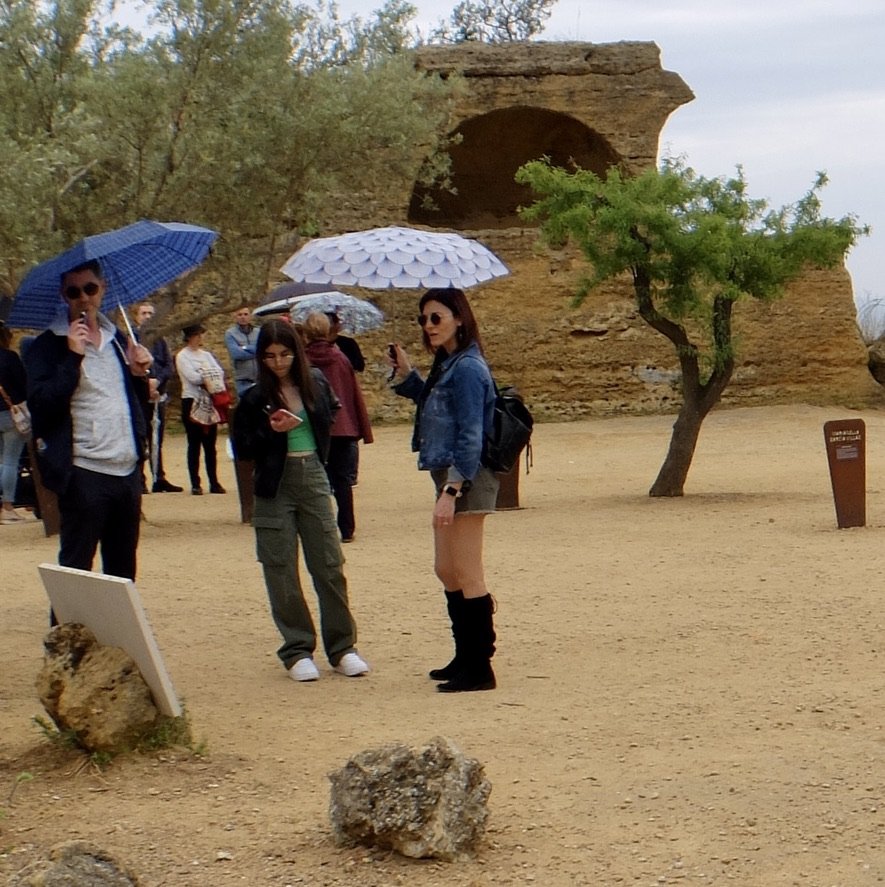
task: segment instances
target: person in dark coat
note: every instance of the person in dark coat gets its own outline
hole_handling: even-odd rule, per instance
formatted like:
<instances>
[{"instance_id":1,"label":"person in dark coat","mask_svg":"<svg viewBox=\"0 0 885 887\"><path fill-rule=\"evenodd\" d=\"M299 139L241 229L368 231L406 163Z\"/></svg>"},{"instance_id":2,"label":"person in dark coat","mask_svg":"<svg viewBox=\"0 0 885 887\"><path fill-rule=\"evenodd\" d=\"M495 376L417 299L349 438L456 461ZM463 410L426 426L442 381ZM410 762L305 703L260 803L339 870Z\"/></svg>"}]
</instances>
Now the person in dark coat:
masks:
<instances>
[{"instance_id":1,"label":"person in dark coat","mask_svg":"<svg viewBox=\"0 0 885 887\"><path fill-rule=\"evenodd\" d=\"M327 315L320 313L310 313L302 325L302 333L307 343L306 353L309 363L323 372L341 404L332 427L330 449L326 469L337 506L337 520L342 542L353 542L356 525L354 509L353 489L358 479L358 444L361 439L366 445L373 442L371 425L361 390L352 365L336 344L330 342L330 326Z\"/></svg>"},{"instance_id":2,"label":"person in dark coat","mask_svg":"<svg viewBox=\"0 0 885 887\"><path fill-rule=\"evenodd\" d=\"M341 334L341 322L337 313L327 311L326 315L330 323L330 341L338 347L353 366L355 372L363 372L365 368L365 360L358 343L355 339Z\"/></svg>"},{"instance_id":3,"label":"person in dark coat","mask_svg":"<svg viewBox=\"0 0 885 887\"><path fill-rule=\"evenodd\" d=\"M138 339L150 349L153 360L148 379L149 389L149 401L145 416L148 428L149 460L151 464L153 480L151 489L152 493L183 492L183 487L173 484L166 478L162 451L166 422L167 400L167 386L175 371L173 358L167 342L164 337L151 333L149 329L155 315L155 306L148 302L143 302L137 306L135 313L136 326L134 330ZM156 434L154 434L153 425L155 417L157 422ZM155 436L157 452L153 453ZM143 483L143 491L147 492L147 485Z\"/></svg>"},{"instance_id":4,"label":"person in dark coat","mask_svg":"<svg viewBox=\"0 0 885 887\"><path fill-rule=\"evenodd\" d=\"M35 518L29 512L15 509L16 494L21 456L27 439L16 429L7 399L13 404L19 404L26 400L26 382L24 366L18 354L11 348L12 334L8 327L0 320L0 386L5 396L0 397L0 499L2 503L0 510L0 525L21 523Z\"/></svg>"},{"instance_id":5,"label":"person in dark coat","mask_svg":"<svg viewBox=\"0 0 885 887\"><path fill-rule=\"evenodd\" d=\"M101 265L94 260L71 269L62 276L61 289L64 305L50 327L31 344L26 353L27 399L32 417L32 432L43 485L57 494L61 521L59 565L91 571L95 554L100 545L103 572L134 580L141 511L141 466L147 451L144 405L148 397L147 374L152 362L149 350L126 337L98 310L106 289Z\"/></svg>"}]
</instances>

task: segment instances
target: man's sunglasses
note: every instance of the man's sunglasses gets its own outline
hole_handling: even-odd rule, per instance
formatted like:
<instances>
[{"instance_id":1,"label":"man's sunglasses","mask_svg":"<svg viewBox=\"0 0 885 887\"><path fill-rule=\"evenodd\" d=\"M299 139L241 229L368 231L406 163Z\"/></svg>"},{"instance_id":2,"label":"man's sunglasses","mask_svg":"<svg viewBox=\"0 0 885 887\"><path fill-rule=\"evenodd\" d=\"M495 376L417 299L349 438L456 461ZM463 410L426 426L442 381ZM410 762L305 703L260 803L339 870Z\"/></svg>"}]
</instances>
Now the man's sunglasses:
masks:
<instances>
[{"instance_id":1,"label":"man's sunglasses","mask_svg":"<svg viewBox=\"0 0 885 887\"><path fill-rule=\"evenodd\" d=\"M443 318L439 313L434 312L429 315L423 315L425 314L418 315L417 320L418 324L423 328L429 323L435 326L440 324Z\"/></svg>"},{"instance_id":2,"label":"man's sunglasses","mask_svg":"<svg viewBox=\"0 0 885 887\"><path fill-rule=\"evenodd\" d=\"M90 297L95 295L99 292L100 284L93 282L89 282L80 287L72 285L65 288L64 293L65 297L69 300L76 300L82 293Z\"/></svg>"}]
</instances>

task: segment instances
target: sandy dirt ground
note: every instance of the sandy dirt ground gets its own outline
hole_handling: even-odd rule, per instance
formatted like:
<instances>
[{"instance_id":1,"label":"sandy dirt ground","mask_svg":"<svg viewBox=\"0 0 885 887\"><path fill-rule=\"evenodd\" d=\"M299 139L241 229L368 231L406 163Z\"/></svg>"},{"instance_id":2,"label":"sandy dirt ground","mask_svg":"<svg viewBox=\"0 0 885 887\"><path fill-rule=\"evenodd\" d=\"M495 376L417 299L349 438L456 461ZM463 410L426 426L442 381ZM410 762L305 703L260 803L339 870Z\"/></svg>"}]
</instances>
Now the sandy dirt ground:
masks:
<instances>
[{"instance_id":1,"label":"sandy dirt ground","mask_svg":"<svg viewBox=\"0 0 885 887\"><path fill-rule=\"evenodd\" d=\"M59 841L93 840L132 867L146 885L466 885L794 885L856 887L885 883L885 649L883 605L885 526L885 413L793 406L715 412L705 423L683 499L659 500L646 496L667 448L672 417L608 419L537 427L534 470L520 482L521 508L487 520L486 577L498 603L497 691L438 695L425 671L447 661L451 649L442 595L431 569L430 480L415 469L407 427L380 428L376 443L362 450L356 543L345 547L351 598L371 676L353 680L335 674L320 656L321 681L300 686L288 679L274 656L278 641L268 613L250 528L239 521L232 463L222 460L227 496L153 495L146 497L138 587L176 689L187 706L203 755L180 749L118 759L102 771L45 741L31 720L43 711L34 691L48 610L35 565L56 560L57 542L35 525L1 527L0 656L0 876L7 878ZM493 786L487 840L475 860L456 864L408 860L386 852L335 847L328 818L329 772L363 749L394 741L420 745L441 734L482 762ZM822 433L824 421L861 416L867 427L867 526L837 530ZM166 445L170 479L184 484L183 439L176 435Z\"/></svg>"}]
</instances>

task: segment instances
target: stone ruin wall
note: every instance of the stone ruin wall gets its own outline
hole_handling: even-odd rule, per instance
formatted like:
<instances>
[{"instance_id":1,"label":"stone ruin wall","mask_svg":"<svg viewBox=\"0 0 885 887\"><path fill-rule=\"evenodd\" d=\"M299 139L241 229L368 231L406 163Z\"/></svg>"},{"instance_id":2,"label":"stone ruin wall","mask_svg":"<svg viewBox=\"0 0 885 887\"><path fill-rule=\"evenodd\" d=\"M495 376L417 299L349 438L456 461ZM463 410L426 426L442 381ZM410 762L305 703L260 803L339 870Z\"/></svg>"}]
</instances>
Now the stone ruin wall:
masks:
<instances>
[{"instance_id":1,"label":"stone ruin wall","mask_svg":"<svg viewBox=\"0 0 885 887\"><path fill-rule=\"evenodd\" d=\"M325 225L329 233L393 224L421 224L458 230L487 244L511 267L512 275L469 291L480 324L486 350L497 380L519 387L539 419L675 411L679 407L678 364L671 344L638 318L629 280L610 282L591 293L579 308L571 300L583 265L575 251L539 249L536 230L522 227L514 209L531 197L511 180L518 165L545 154L564 164L574 157L583 167L602 173L613 161L632 173L657 164L659 134L670 113L694 96L678 75L661 69L659 49L654 43L534 43L505 47L476 44L422 49L417 66L429 71L460 71L468 84L451 125L465 137L452 153L458 196L437 195L440 213L421 212L411 182L388 181L368 194L343 199ZM797 401L862 407L881 402L881 391L868 372L866 351L857 330L850 278L844 269L808 272L777 302L762 305L750 299L735 306L734 325L739 354L735 375L721 402L726 405L756 405ZM421 363L415 292L364 291L389 317L384 329L359 337L368 365L361 383L375 420L405 420L412 417L412 405L390 393L386 385L385 342L395 338ZM229 318L214 318L211 327L218 345Z\"/></svg>"},{"instance_id":2,"label":"stone ruin wall","mask_svg":"<svg viewBox=\"0 0 885 887\"><path fill-rule=\"evenodd\" d=\"M470 291L470 298L480 322L487 354L497 379L521 388L540 419L675 411L679 407L678 364L671 344L649 328L637 315L629 280L610 282L592 292L579 308L571 302L584 263L575 250L538 249L536 230L522 227L511 207L530 198L512 182L512 167L545 153L566 162L574 155L584 167L601 173L613 161L632 173L657 164L660 131L671 113L694 96L678 75L661 69L659 48L653 43L624 42L615 44L533 43L501 48L479 44L425 48L419 55L418 66L429 71L458 70L468 82L451 127L464 133L464 142L452 150L459 196L441 202L441 219L417 212L414 199L407 216L401 211L407 199L394 182L386 199L375 195L383 214L338 219L338 230L386 224L437 224L479 239L499 254L514 274ZM868 373L866 351L857 329L850 277L845 270L811 271L791 286L783 299L766 305L749 299L736 305L734 325L739 357L733 380L722 399L724 405L755 405L796 401L862 406L881 402L881 389ZM420 348L412 293L366 293L393 318L389 328L362 338L369 361L364 388L378 418L405 418L411 408L386 392L383 345L393 334L418 355ZM499 196L512 190L510 209Z\"/></svg>"},{"instance_id":3,"label":"stone ruin wall","mask_svg":"<svg viewBox=\"0 0 885 887\"><path fill-rule=\"evenodd\" d=\"M673 412L679 409L678 363L671 343L650 329L637 315L630 281L614 281L592 292L580 307L573 307L574 281L582 260L566 251L538 255L534 230L467 232L483 240L515 269L512 276L471 291L470 299L479 320L487 355L498 382L517 385L539 419L574 419L591 416ZM810 272L790 288L783 299L766 305L749 300L736 307L733 326L738 348L736 372L721 402L729 406L751 406L790 402L867 406L881 402L881 390L867 370L866 351L858 335L848 273L842 270ZM412 294L390 292L371 295L390 319L385 329L360 338L368 363L363 383L374 417L403 420L412 416L411 404L387 391L383 361L384 343L391 337L404 342L412 357L420 362L421 348Z\"/></svg>"}]
</instances>

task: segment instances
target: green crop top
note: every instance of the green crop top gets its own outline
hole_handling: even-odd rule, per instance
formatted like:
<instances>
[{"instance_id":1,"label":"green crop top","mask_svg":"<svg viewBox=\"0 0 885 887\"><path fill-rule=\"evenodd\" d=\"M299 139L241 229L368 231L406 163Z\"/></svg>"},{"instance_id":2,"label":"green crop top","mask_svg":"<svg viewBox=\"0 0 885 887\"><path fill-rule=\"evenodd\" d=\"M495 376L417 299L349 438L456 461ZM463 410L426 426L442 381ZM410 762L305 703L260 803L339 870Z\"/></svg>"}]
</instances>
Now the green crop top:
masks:
<instances>
[{"instance_id":1,"label":"green crop top","mask_svg":"<svg viewBox=\"0 0 885 887\"><path fill-rule=\"evenodd\" d=\"M315 438L309 418L305 409L303 408L297 414L302 421L299 425L287 432L287 452L302 452L315 451L317 447Z\"/></svg>"}]
</instances>

